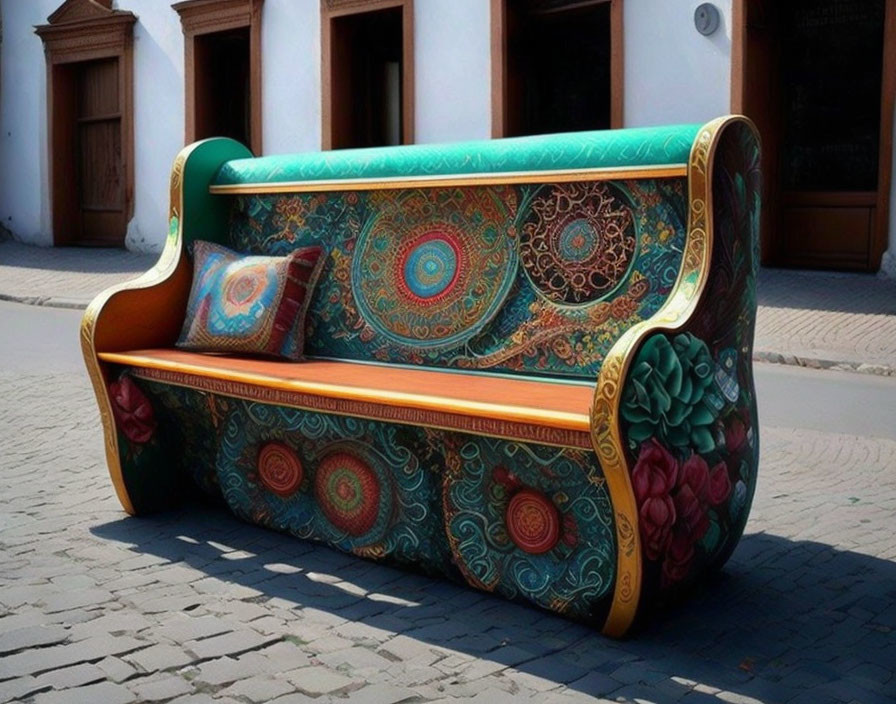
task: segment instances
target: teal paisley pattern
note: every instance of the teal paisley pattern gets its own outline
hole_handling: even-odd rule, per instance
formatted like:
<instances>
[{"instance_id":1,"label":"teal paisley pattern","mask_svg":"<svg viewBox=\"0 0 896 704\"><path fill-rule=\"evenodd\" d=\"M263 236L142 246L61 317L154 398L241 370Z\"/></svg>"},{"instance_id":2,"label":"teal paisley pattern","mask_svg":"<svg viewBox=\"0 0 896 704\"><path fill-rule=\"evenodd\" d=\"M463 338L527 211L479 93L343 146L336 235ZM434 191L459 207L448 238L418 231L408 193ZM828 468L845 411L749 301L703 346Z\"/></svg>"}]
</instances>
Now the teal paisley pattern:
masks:
<instances>
[{"instance_id":1,"label":"teal paisley pattern","mask_svg":"<svg viewBox=\"0 0 896 704\"><path fill-rule=\"evenodd\" d=\"M449 471L445 481L444 508L447 529L456 563L470 583L509 598L523 597L539 605L585 620L594 618L593 610L612 586L615 557L615 534L609 495L593 452L547 447L529 447L485 438L447 447ZM519 497L528 499L528 506L519 507Z\"/></svg>"},{"instance_id":2,"label":"teal paisley pattern","mask_svg":"<svg viewBox=\"0 0 896 704\"><path fill-rule=\"evenodd\" d=\"M640 167L685 163L700 125L682 125L548 135L448 144L413 145L367 149L350 149L316 153L270 156L228 161L217 174L213 183L220 185L251 183L276 183L338 179L403 177L535 171L565 169Z\"/></svg>"},{"instance_id":3,"label":"teal paisley pattern","mask_svg":"<svg viewBox=\"0 0 896 704\"><path fill-rule=\"evenodd\" d=\"M686 223L684 178L583 184L545 184L238 196L231 217L232 247L250 254L285 255L299 247L320 245L326 257L310 306L305 352L312 356L593 379L610 347L631 325L654 314L668 297L680 268Z\"/></svg>"}]
</instances>

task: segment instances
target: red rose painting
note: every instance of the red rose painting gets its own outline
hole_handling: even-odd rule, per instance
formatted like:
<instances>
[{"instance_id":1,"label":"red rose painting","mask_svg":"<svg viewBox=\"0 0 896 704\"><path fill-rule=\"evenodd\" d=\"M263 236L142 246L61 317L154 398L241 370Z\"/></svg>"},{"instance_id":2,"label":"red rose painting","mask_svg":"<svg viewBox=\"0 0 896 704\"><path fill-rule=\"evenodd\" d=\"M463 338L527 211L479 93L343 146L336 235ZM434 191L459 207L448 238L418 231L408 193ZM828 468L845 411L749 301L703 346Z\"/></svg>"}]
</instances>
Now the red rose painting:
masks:
<instances>
[{"instance_id":1,"label":"red rose painting","mask_svg":"<svg viewBox=\"0 0 896 704\"><path fill-rule=\"evenodd\" d=\"M671 530L676 518L676 509L670 494L677 480L679 468L676 459L654 439L642 445L640 454L632 474L632 483L639 509L640 528L645 552L649 559L658 559L666 549L671 538Z\"/></svg>"},{"instance_id":2,"label":"red rose painting","mask_svg":"<svg viewBox=\"0 0 896 704\"><path fill-rule=\"evenodd\" d=\"M129 376L123 376L118 380L109 384L109 393L113 412L118 428L132 443L143 444L149 441L156 428L156 424L152 407L146 397Z\"/></svg>"}]
</instances>

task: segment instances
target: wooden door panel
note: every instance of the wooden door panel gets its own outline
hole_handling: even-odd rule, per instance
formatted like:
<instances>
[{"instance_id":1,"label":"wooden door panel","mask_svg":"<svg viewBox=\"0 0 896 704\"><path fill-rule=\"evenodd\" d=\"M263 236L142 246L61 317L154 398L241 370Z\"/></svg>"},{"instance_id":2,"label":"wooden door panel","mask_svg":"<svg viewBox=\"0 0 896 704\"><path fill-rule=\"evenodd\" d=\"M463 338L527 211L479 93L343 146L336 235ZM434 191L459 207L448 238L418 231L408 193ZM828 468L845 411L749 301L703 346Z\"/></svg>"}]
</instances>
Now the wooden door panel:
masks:
<instances>
[{"instance_id":1,"label":"wooden door panel","mask_svg":"<svg viewBox=\"0 0 896 704\"><path fill-rule=\"evenodd\" d=\"M86 62L81 66L79 105L79 117L84 118L104 117L118 114L120 109L118 89L119 73L119 67L117 58Z\"/></svg>"},{"instance_id":2,"label":"wooden door panel","mask_svg":"<svg viewBox=\"0 0 896 704\"><path fill-rule=\"evenodd\" d=\"M799 266L828 268L865 269L868 265L868 256L874 212L874 207L838 207L808 206L804 207L785 207L782 214L783 254L788 263Z\"/></svg>"},{"instance_id":3,"label":"wooden door panel","mask_svg":"<svg viewBox=\"0 0 896 704\"><path fill-rule=\"evenodd\" d=\"M86 123L79 126L79 143L80 147L79 160L81 191L81 207L83 211L98 210L110 210L123 211L123 185L120 119Z\"/></svg>"},{"instance_id":4,"label":"wooden door panel","mask_svg":"<svg viewBox=\"0 0 896 704\"><path fill-rule=\"evenodd\" d=\"M86 62L79 65L77 95L78 114L77 121L76 175L78 182L78 206L81 228L77 244L123 246L127 226L125 206L121 108L119 90L119 63L117 58L103 60Z\"/></svg>"}]
</instances>

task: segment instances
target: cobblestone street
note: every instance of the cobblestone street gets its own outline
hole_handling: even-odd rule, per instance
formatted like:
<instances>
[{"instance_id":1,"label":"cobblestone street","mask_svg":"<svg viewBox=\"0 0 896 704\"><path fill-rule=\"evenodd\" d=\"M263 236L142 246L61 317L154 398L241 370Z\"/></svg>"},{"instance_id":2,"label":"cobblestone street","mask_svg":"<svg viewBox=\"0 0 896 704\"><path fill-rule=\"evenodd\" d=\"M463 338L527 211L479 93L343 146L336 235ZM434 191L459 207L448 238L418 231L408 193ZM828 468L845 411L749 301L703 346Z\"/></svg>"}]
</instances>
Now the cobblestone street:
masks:
<instances>
[{"instance_id":1,"label":"cobblestone street","mask_svg":"<svg viewBox=\"0 0 896 704\"><path fill-rule=\"evenodd\" d=\"M385 704L445 701L558 703L591 700L706 703L787 702L892 702L896 697L896 471L896 441L764 426L760 481L747 533L722 574L686 603L624 641L612 641L583 626L456 585L394 570L241 523L222 509L195 506L147 518L128 518L121 510L107 476L96 409L84 372L72 370L34 374L4 368L0 381L0 702L22 699L42 704L153 702L275 702L340 701Z\"/></svg>"}]
</instances>

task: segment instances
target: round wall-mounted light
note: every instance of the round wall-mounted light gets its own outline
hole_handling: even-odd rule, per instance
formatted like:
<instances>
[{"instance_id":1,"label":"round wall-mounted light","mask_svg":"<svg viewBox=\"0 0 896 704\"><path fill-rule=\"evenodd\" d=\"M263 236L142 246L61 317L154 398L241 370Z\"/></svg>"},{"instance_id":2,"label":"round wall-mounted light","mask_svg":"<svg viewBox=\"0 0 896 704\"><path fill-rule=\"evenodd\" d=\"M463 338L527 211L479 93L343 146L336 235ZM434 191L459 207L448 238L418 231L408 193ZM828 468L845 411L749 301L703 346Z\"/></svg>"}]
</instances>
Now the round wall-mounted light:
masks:
<instances>
[{"instance_id":1,"label":"round wall-mounted light","mask_svg":"<svg viewBox=\"0 0 896 704\"><path fill-rule=\"evenodd\" d=\"M718 9L713 3L702 3L695 9L694 18L695 27L701 35L708 36L714 33L718 28L720 24L720 14Z\"/></svg>"}]
</instances>

